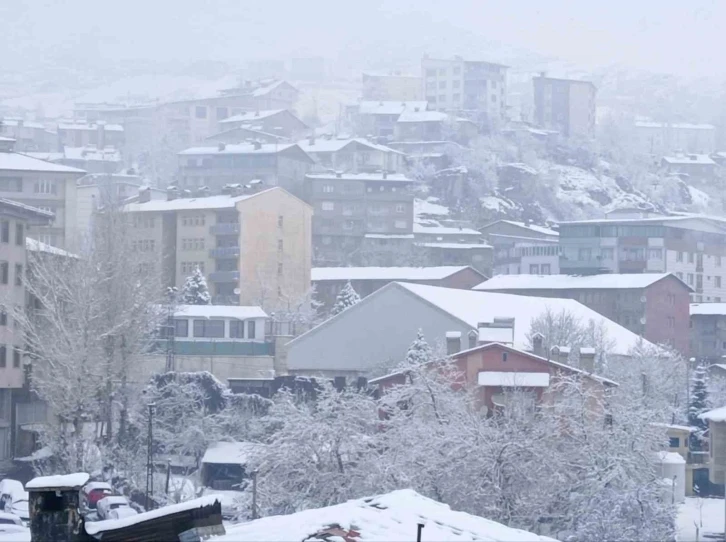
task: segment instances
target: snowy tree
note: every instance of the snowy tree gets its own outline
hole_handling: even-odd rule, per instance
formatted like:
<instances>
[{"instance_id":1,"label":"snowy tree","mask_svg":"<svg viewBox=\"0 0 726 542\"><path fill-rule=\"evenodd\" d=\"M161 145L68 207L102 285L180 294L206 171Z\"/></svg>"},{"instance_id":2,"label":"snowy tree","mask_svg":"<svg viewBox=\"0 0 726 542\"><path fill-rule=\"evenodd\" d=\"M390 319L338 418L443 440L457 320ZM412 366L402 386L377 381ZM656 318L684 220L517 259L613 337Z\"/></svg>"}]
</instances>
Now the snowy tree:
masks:
<instances>
[{"instance_id":1,"label":"snowy tree","mask_svg":"<svg viewBox=\"0 0 726 542\"><path fill-rule=\"evenodd\" d=\"M417 336L408 349L405 360L407 365L422 365L432 360L432 350L430 346L426 341L423 334L423 332L420 328L417 333Z\"/></svg>"},{"instance_id":2,"label":"snowy tree","mask_svg":"<svg viewBox=\"0 0 726 542\"><path fill-rule=\"evenodd\" d=\"M331 310L331 315L333 316L338 314L360 302L361 299L353 287L349 280L344 287L339 293L336 298L336 302Z\"/></svg>"},{"instance_id":3,"label":"snowy tree","mask_svg":"<svg viewBox=\"0 0 726 542\"><path fill-rule=\"evenodd\" d=\"M709 410L708 384L707 369L705 365L701 364L696 367L691 380L690 402L688 406L688 422L691 427L698 428L691 435L691 448L697 451L703 449L705 432L708 430L708 423L699 417L703 413Z\"/></svg>"},{"instance_id":4,"label":"snowy tree","mask_svg":"<svg viewBox=\"0 0 726 542\"><path fill-rule=\"evenodd\" d=\"M211 297L205 277L198 266L191 275L186 280L181 293L181 303L188 305L207 305L211 304Z\"/></svg>"}]
</instances>

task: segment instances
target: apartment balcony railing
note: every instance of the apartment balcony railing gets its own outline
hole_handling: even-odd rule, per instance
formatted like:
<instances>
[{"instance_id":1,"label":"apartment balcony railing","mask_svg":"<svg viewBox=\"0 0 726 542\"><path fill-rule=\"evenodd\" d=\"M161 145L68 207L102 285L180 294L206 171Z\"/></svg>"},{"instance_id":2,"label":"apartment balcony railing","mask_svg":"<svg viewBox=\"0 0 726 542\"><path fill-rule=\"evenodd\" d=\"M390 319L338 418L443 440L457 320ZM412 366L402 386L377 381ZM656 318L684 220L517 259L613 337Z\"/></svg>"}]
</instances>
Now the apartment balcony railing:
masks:
<instances>
[{"instance_id":1,"label":"apartment balcony railing","mask_svg":"<svg viewBox=\"0 0 726 542\"><path fill-rule=\"evenodd\" d=\"M18 403L16 406L16 425L20 426L46 423L48 419L48 411L47 404L42 401L35 401L27 403Z\"/></svg>"},{"instance_id":2,"label":"apartment balcony railing","mask_svg":"<svg viewBox=\"0 0 726 542\"><path fill-rule=\"evenodd\" d=\"M238 271L217 271L209 274L209 278L212 282L217 283L222 283L239 282L240 275Z\"/></svg>"},{"instance_id":3,"label":"apartment balcony railing","mask_svg":"<svg viewBox=\"0 0 726 542\"><path fill-rule=\"evenodd\" d=\"M174 354L180 355L231 356L270 356L274 355L274 343L270 341L236 341L228 339L211 339L205 340L187 341L176 339L174 342ZM166 351L166 340L158 340L152 347L152 351L158 354Z\"/></svg>"},{"instance_id":4,"label":"apartment balcony railing","mask_svg":"<svg viewBox=\"0 0 726 542\"><path fill-rule=\"evenodd\" d=\"M211 258L219 259L230 258L237 258L240 254L240 249L237 245L233 247L221 247L213 248L209 250L209 254Z\"/></svg>"},{"instance_id":5,"label":"apartment balcony railing","mask_svg":"<svg viewBox=\"0 0 726 542\"><path fill-rule=\"evenodd\" d=\"M232 235L239 234L240 230L240 223L218 223L210 226L210 233L214 235Z\"/></svg>"},{"instance_id":6,"label":"apartment balcony railing","mask_svg":"<svg viewBox=\"0 0 726 542\"><path fill-rule=\"evenodd\" d=\"M709 451L688 451L688 464L693 464L704 465L709 463Z\"/></svg>"}]
</instances>

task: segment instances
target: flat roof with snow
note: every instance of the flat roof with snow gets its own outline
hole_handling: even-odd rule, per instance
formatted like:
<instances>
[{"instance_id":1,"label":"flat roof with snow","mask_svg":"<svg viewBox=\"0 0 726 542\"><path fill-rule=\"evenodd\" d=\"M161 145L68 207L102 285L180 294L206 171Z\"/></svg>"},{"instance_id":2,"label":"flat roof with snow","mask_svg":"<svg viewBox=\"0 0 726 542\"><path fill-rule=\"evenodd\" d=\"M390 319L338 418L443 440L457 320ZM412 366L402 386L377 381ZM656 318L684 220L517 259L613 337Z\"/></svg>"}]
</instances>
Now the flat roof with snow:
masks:
<instances>
[{"instance_id":1,"label":"flat roof with snow","mask_svg":"<svg viewBox=\"0 0 726 542\"><path fill-rule=\"evenodd\" d=\"M207 210L234 208L237 202L245 200L265 192L263 191L258 193L239 196L219 195L215 196L188 198L179 198L171 200L153 200L142 203L130 203L124 209L129 212L156 212L171 211L198 210L209 209Z\"/></svg>"},{"instance_id":2,"label":"flat roof with snow","mask_svg":"<svg viewBox=\"0 0 726 542\"><path fill-rule=\"evenodd\" d=\"M75 473L73 474L48 476L36 477L29 481L25 486L25 490L64 489L79 489L87 483L90 477L88 473Z\"/></svg>"},{"instance_id":3,"label":"flat roof with snow","mask_svg":"<svg viewBox=\"0 0 726 542\"><path fill-rule=\"evenodd\" d=\"M343 173L339 174L333 173L327 174L310 174L306 175L306 179L319 180L330 180L334 181L343 180L373 181L378 182L393 182L411 183L416 182L415 180L407 177L403 174L395 173L391 174L375 173Z\"/></svg>"},{"instance_id":4,"label":"flat roof with snow","mask_svg":"<svg viewBox=\"0 0 726 542\"><path fill-rule=\"evenodd\" d=\"M297 142L297 145L306 152L311 154L320 153L338 152L351 144L355 143L373 150L389 153L404 155L405 153L383 145L377 144L362 138L331 139L323 138L315 138L311 142L311 137Z\"/></svg>"},{"instance_id":5,"label":"flat roof with snow","mask_svg":"<svg viewBox=\"0 0 726 542\"><path fill-rule=\"evenodd\" d=\"M222 124L236 122L252 122L271 117L286 111L285 109L278 109L274 110L250 111L225 118L219 122Z\"/></svg>"},{"instance_id":6,"label":"flat roof with snow","mask_svg":"<svg viewBox=\"0 0 726 542\"><path fill-rule=\"evenodd\" d=\"M320 267L311 269L311 278L312 282L331 281L360 280L436 280L443 279L466 269L472 269L468 266L441 266L437 267Z\"/></svg>"},{"instance_id":7,"label":"flat roof with snow","mask_svg":"<svg viewBox=\"0 0 726 542\"><path fill-rule=\"evenodd\" d=\"M257 318L268 318L267 313L259 306L212 305L211 305L180 305L174 315L176 318L203 318L207 319L214 318L226 318L242 320Z\"/></svg>"},{"instance_id":8,"label":"flat roof with snow","mask_svg":"<svg viewBox=\"0 0 726 542\"><path fill-rule=\"evenodd\" d=\"M426 110L428 106L428 101L361 101L358 105L360 114L381 115L399 115L406 110Z\"/></svg>"},{"instance_id":9,"label":"flat roof with snow","mask_svg":"<svg viewBox=\"0 0 726 542\"><path fill-rule=\"evenodd\" d=\"M669 164L682 165L686 164L709 165L715 165L715 162L706 154L689 154L691 155L677 156L664 156L663 161Z\"/></svg>"},{"instance_id":10,"label":"flat roof with snow","mask_svg":"<svg viewBox=\"0 0 726 542\"><path fill-rule=\"evenodd\" d=\"M215 146L195 147L186 149L178 153L180 155L217 155L224 154L233 155L256 154L276 154L298 145L294 143L281 144L283 143L263 143L259 144L249 143L240 143L238 144L228 144Z\"/></svg>"},{"instance_id":11,"label":"flat roof with snow","mask_svg":"<svg viewBox=\"0 0 726 542\"><path fill-rule=\"evenodd\" d=\"M726 303L716 302L712 302L708 303L692 303L690 306L690 315L726 315Z\"/></svg>"},{"instance_id":12,"label":"flat roof with snow","mask_svg":"<svg viewBox=\"0 0 726 542\"><path fill-rule=\"evenodd\" d=\"M68 166L45 161L22 153L0 151L0 170L23 171L28 171L48 173L86 173L84 170Z\"/></svg>"},{"instance_id":13,"label":"flat roof with snow","mask_svg":"<svg viewBox=\"0 0 726 542\"><path fill-rule=\"evenodd\" d=\"M251 453L262 446L260 444L249 442L222 442L220 441L212 444L208 447L202 459L202 463L213 464L229 464L242 465L246 464Z\"/></svg>"},{"instance_id":14,"label":"flat roof with snow","mask_svg":"<svg viewBox=\"0 0 726 542\"><path fill-rule=\"evenodd\" d=\"M642 274L606 274L586 276L566 275L498 275L472 288L476 290L488 291L501 290L560 290L583 289L640 289L645 288L669 276L676 277L670 273L647 273ZM691 289L683 283L686 288Z\"/></svg>"}]
</instances>

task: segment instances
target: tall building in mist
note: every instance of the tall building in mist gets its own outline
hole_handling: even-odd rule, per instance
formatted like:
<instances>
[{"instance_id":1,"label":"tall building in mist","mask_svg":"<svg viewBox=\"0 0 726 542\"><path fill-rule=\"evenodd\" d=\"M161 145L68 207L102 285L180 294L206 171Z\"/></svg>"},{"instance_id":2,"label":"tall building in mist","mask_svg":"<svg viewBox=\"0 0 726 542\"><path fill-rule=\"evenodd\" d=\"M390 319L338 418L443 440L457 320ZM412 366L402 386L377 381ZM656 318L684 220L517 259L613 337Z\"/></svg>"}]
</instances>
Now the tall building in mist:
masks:
<instances>
[{"instance_id":1,"label":"tall building in mist","mask_svg":"<svg viewBox=\"0 0 726 542\"><path fill-rule=\"evenodd\" d=\"M363 100L375 100L392 101L396 100L405 101L421 100L423 95L422 91L421 78L416 76L398 73L392 74L384 74L362 73L362 96Z\"/></svg>"},{"instance_id":2,"label":"tall building in mist","mask_svg":"<svg viewBox=\"0 0 726 542\"><path fill-rule=\"evenodd\" d=\"M534 90L534 122L542 127L557 130L566 137L577 136L593 136L595 127L596 103L597 90L593 82L545 77L544 73L537 77L533 78Z\"/></svg>"},{"instance_id":3,"label":"tall building in mist","mask_svg":"<svg viewBox=\"0 0 726 542\"><path fill-rule=\"evenodd\" d=\"M491 124L497 124L504 119L506 108L506 74L507 66L483 61L468 61L458 56L451 59L435 59L425 55L422 60L423 91L430 108L442 111L482 113Z\"/></svg>"}]
</instances>

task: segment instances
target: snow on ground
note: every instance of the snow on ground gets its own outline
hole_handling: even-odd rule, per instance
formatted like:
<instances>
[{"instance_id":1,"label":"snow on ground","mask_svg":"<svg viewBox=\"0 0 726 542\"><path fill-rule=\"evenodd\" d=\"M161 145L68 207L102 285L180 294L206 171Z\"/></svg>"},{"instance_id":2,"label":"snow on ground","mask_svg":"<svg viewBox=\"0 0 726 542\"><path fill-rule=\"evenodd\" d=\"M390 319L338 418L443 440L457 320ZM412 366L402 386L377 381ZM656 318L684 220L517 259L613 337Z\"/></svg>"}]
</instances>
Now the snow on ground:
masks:
<instances>
[{"instance_id":1,"label":"snow on ground","mask_svg":"<svg viewBox=\"0 0 726 542\"><path fill-rule=\"evenodd\" d=\"M684 504L680 505L676 524L677 530L676 538L678 542L692 542L710 540L706 536L724 532L724 500L720 499L687 497Z\"/></svg>"},{"instance_id":2,"label":"snow on ground","mask_svg":"<svg viewBox=\"0 0 726 542\"><path fill-rule=\"evenodd\" d=\"M500 541L505 542L550 541L554 539L539 536L529 532L512 528L483 518L462 512L452 511L448 506L424 497L411 490L399 490L384 495L356 500L333 506L308 510L285 516L274 516L228 527L226 535L211 539L216 542L315 541L345 539L346 535L369 542L378 541L410 541L416 539L418 523L424 524L422 539L432 541Z\"/></svg>"}]
</instances>

